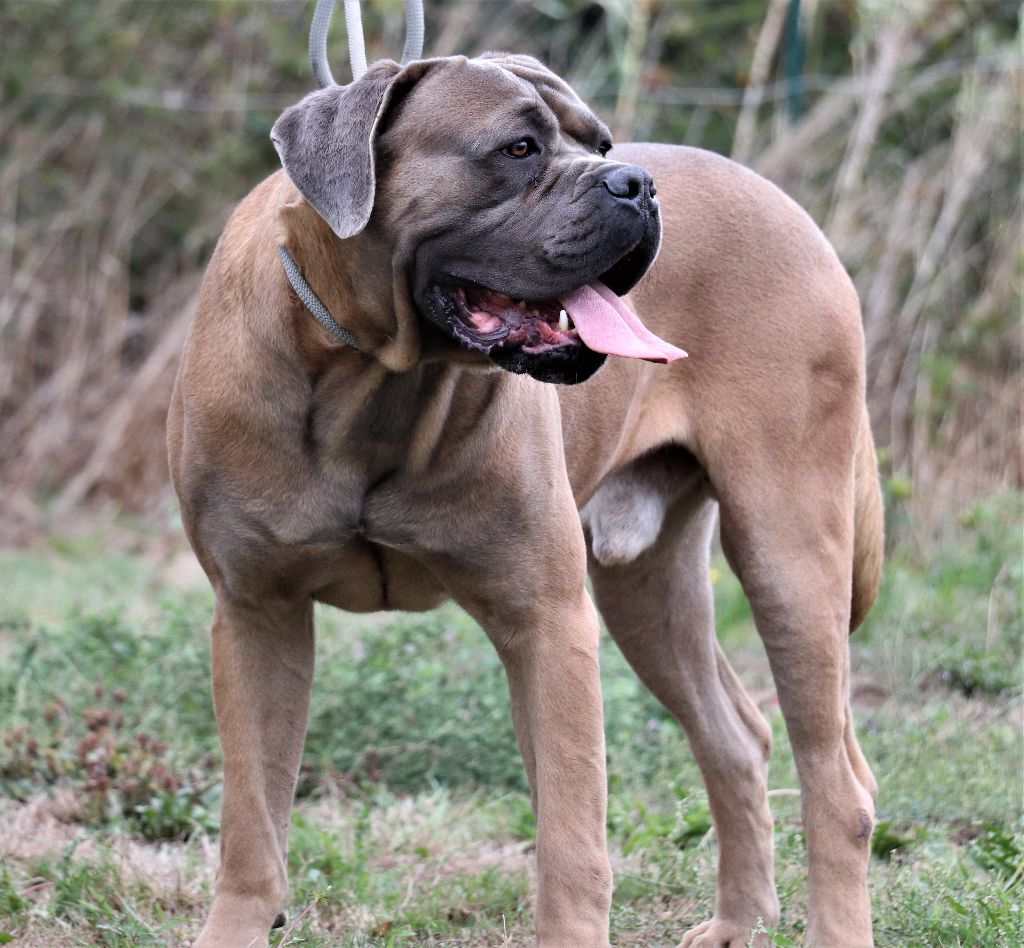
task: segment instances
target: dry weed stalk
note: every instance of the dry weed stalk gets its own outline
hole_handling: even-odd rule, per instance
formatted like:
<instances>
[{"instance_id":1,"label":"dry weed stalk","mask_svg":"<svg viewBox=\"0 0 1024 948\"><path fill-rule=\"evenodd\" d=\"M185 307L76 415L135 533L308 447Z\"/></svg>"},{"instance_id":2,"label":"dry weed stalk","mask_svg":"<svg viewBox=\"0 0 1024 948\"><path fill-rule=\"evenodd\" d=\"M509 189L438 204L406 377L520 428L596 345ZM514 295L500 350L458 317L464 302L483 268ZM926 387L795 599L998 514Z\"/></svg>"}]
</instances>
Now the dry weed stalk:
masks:
<instances>
[{"instance_id":1,"label":"dry weed stalk","mask_svg":"<svg viewBox=\"0 0 1024 948\"><path fill-rule=\"evenodd\" d=\"M620 134L670 138L686 119L677 139L700 145L726 127L734 153L780 184L822 223L857 283L863 304L869 361L869 399L888 474L913 489L909 504L922 525L995 488L1021 485L1019 365L1022 74L1016 41L995 29L988 12L999 7L956 0L848 5L806 2L803 19L811 36L823 36L835 11L855 9L850 77L806 77L810 108L797 122L784 121L785 88L769 81L779 54L786 1L775 0L738 35L733 8L647 1L629 6L558 1L547 11L525 4L498 5L483 19L475 3L455 3L433 11L436 54L507 47L541 54L617 125ZM118 16L150 43L145 79L97 102L111 77L46 77L43 92L0 104L0 523L9 534L35 518L40 498L55 500L58 511L105 497L133 510L150 510L168 496L162 419L203 262L232 202L274 162L264 135L277 110L306 80L280 83L267 64L267 35L282 29L295 75L305 75L302 35L308 12L301 3L225 8L216 3L192 6L204 44L191 63L182 61L179 37L162 45L149 33L165 14L163 7L118 0L97 15ZM738 49L737 84L712 89L686 73L685 51L716 39L722 48ZM394 48L401 25L370 22L370 55ZM45 8L31 4L0 15L15 18L28 37ZM224 153L244 175L211 175ZM165 143L176 134L187 139L184 162Z\"/></svg>"},{"instance_id":2,"label":"dry weed stalk","mask_svg":"<svg viewBox=\"0 0 1024 948\"><path fill-rule=\"evenodd\" d=\"M1012 44L994 48L970 7L936 3L879 6L864 25L858 43L863 94L854 99L841 87L823 96L803 120L768 142L754 166L781 184L820 221L855 279L862 299L868 358L869 397L875 429L889 470L913 492L909 506L923 530L993 489L1019 488L1024 480L1020 450L1021 283L1020 272L1021 62ZM974 55L968 60L919 65L962 33L972 38ZM949 128L942 136L921 134L915 125Z\"/></svg>"}]
</instances>

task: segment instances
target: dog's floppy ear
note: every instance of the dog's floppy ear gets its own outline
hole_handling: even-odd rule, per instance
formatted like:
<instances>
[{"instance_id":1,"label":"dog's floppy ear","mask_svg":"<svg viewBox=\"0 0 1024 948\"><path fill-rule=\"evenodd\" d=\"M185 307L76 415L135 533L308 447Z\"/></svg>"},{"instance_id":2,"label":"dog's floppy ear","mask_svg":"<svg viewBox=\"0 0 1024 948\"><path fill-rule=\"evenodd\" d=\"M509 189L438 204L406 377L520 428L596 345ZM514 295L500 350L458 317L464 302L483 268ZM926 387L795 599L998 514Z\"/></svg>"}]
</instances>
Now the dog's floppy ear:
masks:
<instances>
[{"instance_id":1,"label":"dog's floppy ear","mask_svg":"<svg viewBox=\"0 0 1024 948\"><path fill-rule=\"evenodd\" d=\"M378 125L388 106L399 77L412 80L422 74L422 69L403 69L393 62L382 61L372 65L362 77L346 86L331 86L312 93L284 112L273 126L271 136L286 172L303 196L341 239L354 236L365 228L372 212L375 186L375 137Z\"/></svg>"}]
</instances>

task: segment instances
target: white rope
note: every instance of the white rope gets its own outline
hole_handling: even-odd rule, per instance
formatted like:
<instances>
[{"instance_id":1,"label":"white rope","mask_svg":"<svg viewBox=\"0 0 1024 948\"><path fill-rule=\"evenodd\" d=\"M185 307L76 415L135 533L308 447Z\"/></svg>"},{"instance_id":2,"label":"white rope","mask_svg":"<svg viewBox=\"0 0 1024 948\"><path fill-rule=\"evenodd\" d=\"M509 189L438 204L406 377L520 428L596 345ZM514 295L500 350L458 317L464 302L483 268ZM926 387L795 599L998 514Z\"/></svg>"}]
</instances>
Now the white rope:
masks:
<instances>
[{"instance_id":1,"label":"white rope","mask_svg":"<svg viewBox=\"0 0 1024 948\"><path fill-rule=\"evenodd\" d=\"M361 17L360 0L345 0L344 7L349 50L349 58L353 80L359 79L367 70L367 65L364 38Z\"/></svg>"},{"instance_id":2,"label":"white rope","mask_svg":"<svg viewBox=\"0 0 1024 948\"><path fill-rule=\"evenodd\" d=\"M335 84L327 57L327 38L336 0L317 0L309 36L310 59L314 75L319 86L324 87ZM367 63L359 0L345 0L344 4L350 63L353 79L359 79L367 70ZM406 35L401 61L403 65L422 57L424 41L424 14L422 0L406 0Z\"/></svg>"},{"instance_id":3,"label":"white rope","mask_svg":"<svg viewBox=\"0 0 1024 948\"><path fill-rule=\"evenodd\" d=\"M405 65L412 61L422 58L424 42L424 14L422 0L406 0L406 35L401 64Z\"/></svg>"},{"instance_id":4,"label":"white rope","mask_svg":"<svg viewBox=\"0 0 1024 948\"><path fill-rule=\"evenodd\" d=\"M321 88L335 84L328 60L327 53L327 38L330 23L334 8L335 0L318 0L311 25L309 39L310 60L315 79Z\"/></svg>"}]
</instances>

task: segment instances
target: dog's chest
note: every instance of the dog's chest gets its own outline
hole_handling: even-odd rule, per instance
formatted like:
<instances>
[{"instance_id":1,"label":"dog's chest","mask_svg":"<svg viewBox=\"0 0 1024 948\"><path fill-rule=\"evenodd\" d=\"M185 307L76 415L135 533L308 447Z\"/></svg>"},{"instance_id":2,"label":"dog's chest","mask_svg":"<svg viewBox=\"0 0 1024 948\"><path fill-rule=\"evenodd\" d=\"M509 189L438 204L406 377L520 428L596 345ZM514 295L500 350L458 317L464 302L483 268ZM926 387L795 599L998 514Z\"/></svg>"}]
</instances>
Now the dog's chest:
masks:
<instances>
[{"instance_id":1,"label":"dog's chest","mask_svg":"<svg viewBox=\"0 0 1024 948\"><path fill-rule=\"evenodd\" d=\"M435 608L444 602L447 595L434 576L413 558L385 547L362 541L351 542L335 563L334 577L314 593L314 599L351 612L367 612L387 610L424 611Z\"/></svg>"},{"instance_id":2,"label":"dog's chest","mask_svg":"<svg viewBox=\"0 0 1024 948\"><path fill-rule=\"evenodd\" d=\"M438 607L447 596L435 578L411 555L371 541L362 526L325 518L316 523L304 523L293 517L285 521L236 517L231 524L223 522L216 538L203 544L213 557L227 587L247 590L249 595L291 598L307 596L355 613L388 610L421 611Z\"/></svg>"}]
</instances>

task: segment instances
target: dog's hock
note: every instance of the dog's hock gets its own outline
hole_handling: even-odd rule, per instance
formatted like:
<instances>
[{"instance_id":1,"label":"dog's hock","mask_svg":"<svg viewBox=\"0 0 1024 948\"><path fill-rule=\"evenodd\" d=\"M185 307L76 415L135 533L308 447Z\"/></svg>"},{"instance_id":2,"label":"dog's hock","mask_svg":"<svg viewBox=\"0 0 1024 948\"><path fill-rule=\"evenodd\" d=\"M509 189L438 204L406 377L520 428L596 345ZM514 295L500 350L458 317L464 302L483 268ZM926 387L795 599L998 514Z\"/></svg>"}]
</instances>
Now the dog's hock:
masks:
<instances>
[{"instance_id":1,"label":"dog's hock","mask_svg":"<svg viewBox=\"0 0 1024 948\"><path fill-rule=\"evenodd\" d=\"M584 527L589 530L594 557L604 566L619 565L633 561L656 542L661 531L668 501L666 494L658 486L626 474L620 474L609 479L582 509L580 514Z\"/></svg>"}]
</instances>

